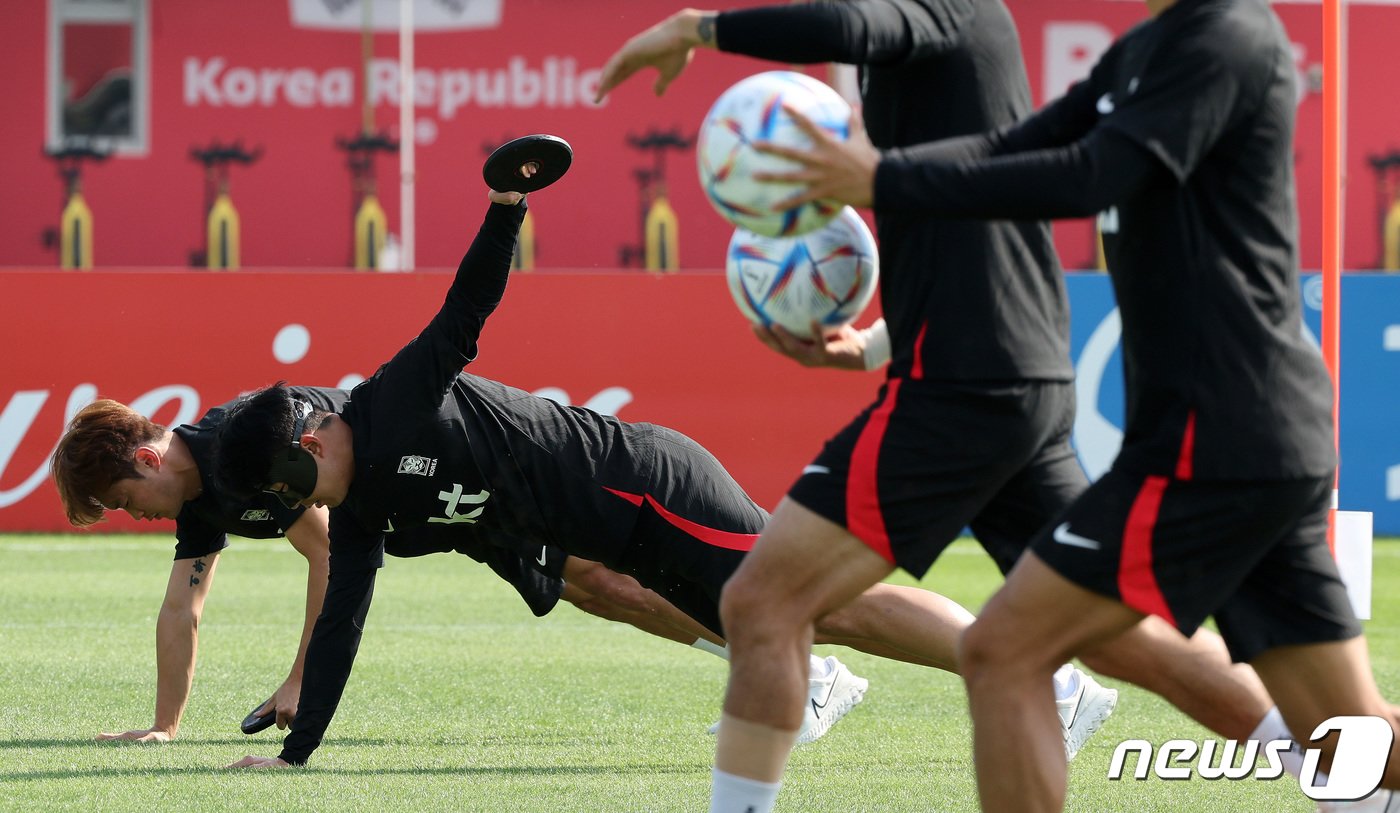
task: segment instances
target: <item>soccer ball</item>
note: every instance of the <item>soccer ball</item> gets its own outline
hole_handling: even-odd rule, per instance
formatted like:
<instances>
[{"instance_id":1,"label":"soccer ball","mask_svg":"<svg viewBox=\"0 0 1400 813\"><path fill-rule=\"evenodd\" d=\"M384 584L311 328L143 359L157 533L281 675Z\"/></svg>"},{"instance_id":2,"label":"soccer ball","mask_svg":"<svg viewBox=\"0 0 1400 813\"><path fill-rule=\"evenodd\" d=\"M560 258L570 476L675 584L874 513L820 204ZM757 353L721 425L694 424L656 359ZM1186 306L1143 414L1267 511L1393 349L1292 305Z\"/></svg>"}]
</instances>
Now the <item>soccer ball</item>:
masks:
<instances>
[{"instance_id":1,"label":"soccer ball","mask_svg":"<svg viewBox=\"0 0 1400 813\"><path fill-rule=\"evenodd\" d=\"M721 215L739 227L764 236L797 236L827 223L842 209L839 202L818 200L786 212L773 212L773 205L803 189L800 185L754 181L754 172L783 172L801 168L793 162L757 151L752 146L755 141L767 141L799 149L811 146L811 141L783 109L787 104L842 140L847 139L851 109L848 103L830 86L799 72L770 70L741 80L723 93L708 112L699 132L697 154L700 182L709 201Z\"/></svg>"},{"instance_id":2,"label":"soccer ball","mask_svg":"<svg viewBox=\"0 0 1400 813\"><path fill-rule=\"evenodd\" d=\"M752 322L765 327L777 324L796 336L813 338L811 324L815 319L821 326L836 327L853 321L868 304L874 294L878 277L878 257L874 237L855 210L846 206L828 225L794 238L766 237L739 228L730 241L725 269L730 290L741 312Z\"/></svg>"}]
</instances>

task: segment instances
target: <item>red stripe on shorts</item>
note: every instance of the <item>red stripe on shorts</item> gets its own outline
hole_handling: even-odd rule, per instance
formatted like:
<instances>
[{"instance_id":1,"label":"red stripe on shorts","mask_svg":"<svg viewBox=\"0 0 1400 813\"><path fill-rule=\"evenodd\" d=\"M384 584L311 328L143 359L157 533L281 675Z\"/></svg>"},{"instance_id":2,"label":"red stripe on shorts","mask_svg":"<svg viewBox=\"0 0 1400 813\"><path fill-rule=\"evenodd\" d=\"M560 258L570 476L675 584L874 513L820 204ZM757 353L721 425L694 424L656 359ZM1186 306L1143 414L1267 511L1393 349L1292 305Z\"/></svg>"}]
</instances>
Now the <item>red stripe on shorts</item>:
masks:
<instances>
[{"instance_id":1,"label":"red stripe on shorts","mask_svg":"<svg viewBox=\"0 0 1400 813\"><path fill-rule=\"evenodd\" d=\"M891 564L895 562L880 506L877 475L879 454L901 381L898 377L888 380L885 398L872 412L853 448L846 494L846 517L848 530Z\"/></svg>"},{"instance_id":2,"label":"red stripe on shorts","mask_svg":"<svg viewBox=\"0 0 1400 813\"><path fill-rule=\"evenodd\" d=\"M645 501L664 519L670 524L700 541L713 546L732 550L749 551L755 544L759 535L724 531L708 527L686 519L672 512L649 494L637 495L606 487L604 489L639 507Z\"/></svg>"},{"instance_id":3,"label":"red stripe on shorts","mask_svg":"<svg viewBox=\"0 0 1400 813\"><path fill-rule=\"evenodd\" d=\"M914 344L914 354L911 366L910 378L914 380L919 380L923 378L922 355L922 349L928 325L925 321L921 326L920 330Z\"/></svg>"},{"instance_id":4,"label":"red stripe on shorts","mask_svg":"<svg viewBox=\"0 0 1400 813\"><path fill-rule=\"evenodd\" d=\"M1194 438L1196 414L1194 410L1189 413L1183 436L1175 473L1176 479L1184 481L1192 480L1193 468Z\"/></svg>"},{"instance_id":5,"label":"red stripe on shorts","mask_svg":"<svg viewBox=\"0 0 1400 813\"><path fill-rule=\"evenodd\" d=\"M1169 481L1166 477L1148 476L1130 509L1123 537L1122 553L1119 565L1118 586L1123 602L1131 608L1160 617L1174 625L1175 620L1153 572L1152 541L1164 493Z\"/></svg>"}]
</instances>

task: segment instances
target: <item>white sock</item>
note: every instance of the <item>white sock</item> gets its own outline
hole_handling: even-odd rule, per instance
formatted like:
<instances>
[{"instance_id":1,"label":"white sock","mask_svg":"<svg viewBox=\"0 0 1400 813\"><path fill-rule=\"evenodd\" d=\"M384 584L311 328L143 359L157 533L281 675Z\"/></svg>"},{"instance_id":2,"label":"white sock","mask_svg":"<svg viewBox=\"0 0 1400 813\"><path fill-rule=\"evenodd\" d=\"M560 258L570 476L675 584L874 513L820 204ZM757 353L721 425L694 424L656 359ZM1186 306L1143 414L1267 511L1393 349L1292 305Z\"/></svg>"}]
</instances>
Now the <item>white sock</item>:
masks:
<instances>
[{"instance_id":1,"label":"white sock","mask_svg":"<svg viewBox=\"0 0 1400 813\"><path fill-rule=\"evenodd\" d=\"M809 680L814 680L823 679L829 676L831 670L826 659L813 654L809 654Z\"/></svg>"},{"instance_id":2,"label":"white sock","mask_svg":"<svg viewBox=\"0 0 1400 813\"><path fill-rule=\"evenodd\" d=\"M710 809L710 813L772 813L781 782L771 783L741 777L724 772L717 768L712 768L712 795Z\"/></svg>"},{"instance_id":3,"label":"white sock","mask_svg":"<svg viewBox=\"0 0 1400 813\"><path fill-rule=\"evenodd\" d=\"M697 638L695 642L690 645L694 648L715 655L727 661L729 660L729 650L727 645L721 646L715 644L703 638Z\"/></svg>"},{"instance_id":4,"label":"white sock","mask_svg":"<svg viewBox=\"0 0 1400 813\"><path fill-rule=\"evenodd\" d=\"M1267 712L1249 738L1259 742L1261 750L1266 743L1276 740L1294 740L1293 736L1284 721L1278 708L1274 706ZM1295 741L1293 747L1279 754L1280 760L1285 770L1295 778L1300 777L1304 756L1303 751Z\"/></svg>"},{"instance_id":5,"label":"white sock","mask_svg":"<svg viewBox=\"0 0 1400 813\"><path fill-rule=\"evenodd\" d=\"M1079 687L1079 680L1075 668L1070 664L1064 664L1053 675L1054 690L1056 700L1064 700L1072 697Z\"/></svg>"}]
</instances>

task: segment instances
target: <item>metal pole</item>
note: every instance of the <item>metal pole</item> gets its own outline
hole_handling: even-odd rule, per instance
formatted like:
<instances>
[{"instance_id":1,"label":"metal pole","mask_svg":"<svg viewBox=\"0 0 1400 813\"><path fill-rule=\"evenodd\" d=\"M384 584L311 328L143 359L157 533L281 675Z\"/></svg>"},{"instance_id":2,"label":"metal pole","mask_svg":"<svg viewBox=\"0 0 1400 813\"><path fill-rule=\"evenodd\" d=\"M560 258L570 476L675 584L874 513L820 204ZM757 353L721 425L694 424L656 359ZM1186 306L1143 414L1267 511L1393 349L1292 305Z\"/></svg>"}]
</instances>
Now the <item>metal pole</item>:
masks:
<instances>
[{"instance_id":1,"label":"metal pole","mask_svg":"<svg viewBox=\"0 0 1400 813\"><path fill-rule=\"evenodd\" d=\"M368 136L374 132L374 113L371 98L371 67L373 56L372 0L361 0L361 51L362 85L362 134Z\"/></svg>"},{"instance_id":2,"label":"metal pole","mask_svg":"<svg viewBox=\"0 0 1400 813\"><path fill-rule=\"evenodd\" d=\"M401 268L406 271L415 269L415 125L414 66L414 0L400 0L400 145L401 193L400 212Z\"/></svg>"}]
</instances>

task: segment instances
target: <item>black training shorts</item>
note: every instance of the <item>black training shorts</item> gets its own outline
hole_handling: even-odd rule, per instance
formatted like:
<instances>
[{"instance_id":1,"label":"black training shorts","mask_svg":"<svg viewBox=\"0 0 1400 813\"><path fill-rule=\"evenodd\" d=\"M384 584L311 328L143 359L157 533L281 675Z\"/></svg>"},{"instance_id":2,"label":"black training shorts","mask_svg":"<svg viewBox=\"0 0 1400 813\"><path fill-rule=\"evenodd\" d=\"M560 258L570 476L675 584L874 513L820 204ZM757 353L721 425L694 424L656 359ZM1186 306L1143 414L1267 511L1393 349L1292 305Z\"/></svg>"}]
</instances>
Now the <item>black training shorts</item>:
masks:
<instances>
[{"instance_id":1,"label":"black training shorts","mask_svg":"<svg viewBox=\"0 0 1400 813\"><path fill-rule=\"evenodd\" d=\"M1115 467L1099 480L1056 522L1042 531L1033 544L1034 553L1062 575L1089 590L1114 598L1137 610L1162 617L1189 636L1212 614L1235 660L1248 661L1272 647L1345 640L1361 633L1326 540L1332 477L1281 481L1239 481L1181 480L1165 475L1150 475Z\"/></svg>"},{"instance_id":2,"label":"black training shorts","mask_svg":"<svg viewBox=\"0 0 1400 813\"><path fill-rule=\"evenodd\" d=\"M662 427L646 425L651 449L648 459L628 470L616 470L603 489L602 500L610 504L609 512L625 511L632 528L623 545L602 561L611 568L634 576L642 585L658 593L707 628L722 635L718 610L721 589L753 546L769 515L754 503L711 453L683 434Z\"/></svg>"},{"instance_id":3,"label":"black training shorts","mask_svg":"<svg viewBox=\"0 0 1400 813\"><path fill-rule=\"evenodd\" d=\"M1008 571L1040 528L1073 501L1088 484L1069 441L1074 416L1074 390L1071 382L954 382L890 379L882 388L878 399L829 442L788 493L790 498L851 532L884 558L921 578L939 554L969 526L1003 572Z\"/></svg>"}]
</instances>

